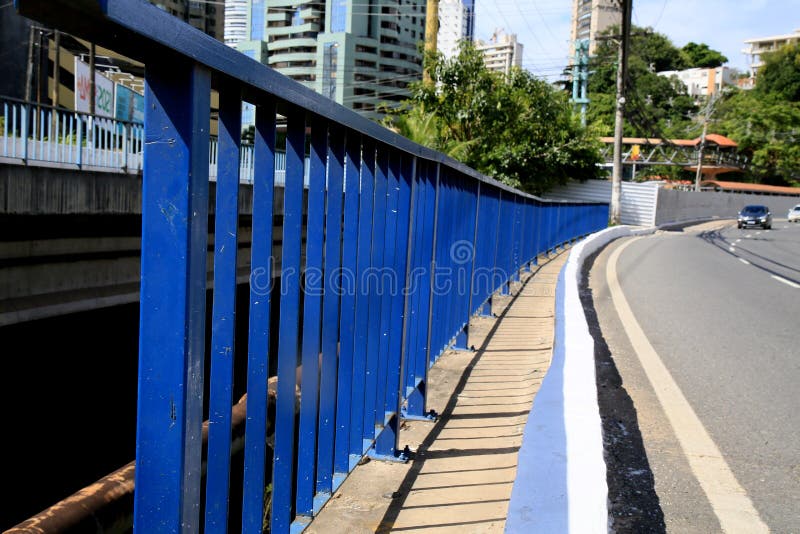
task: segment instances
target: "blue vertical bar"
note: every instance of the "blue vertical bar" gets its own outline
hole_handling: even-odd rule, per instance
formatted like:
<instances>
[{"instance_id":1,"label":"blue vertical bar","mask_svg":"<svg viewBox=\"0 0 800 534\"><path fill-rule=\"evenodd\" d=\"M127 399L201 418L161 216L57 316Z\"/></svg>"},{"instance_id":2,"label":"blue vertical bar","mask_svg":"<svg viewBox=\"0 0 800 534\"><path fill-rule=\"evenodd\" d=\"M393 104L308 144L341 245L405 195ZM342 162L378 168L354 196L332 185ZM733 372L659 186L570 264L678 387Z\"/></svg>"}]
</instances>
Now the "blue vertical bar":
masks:
<instances>
[{"instance_id":1,"label":"blue vertical bar","mask_svg":"<svg viewBox=\"0 0 800 534\"><path fill-rule=\"evenodd\" d=\"M275 448L273 464L273 482L271 524L271 532L280 533L288 531L291 521L294 451L296 370L298 366L300 283L305 137L305 115L303 109L289 105L286 115L287 119L283 233L281 268L280 324L278 337L277 390L275 425Z\"/></svg>"},{"instance_id":2,"label":"blue vertical bar","mask_svg":"<svg viewBox=\"0 0 800 534\"><path fill-rule=\"evenodd\" d=\"M383 427L385 416L385 398L387 387L390 340L395 334L392 330L392 315L393 287L397 281L397 271L395 267L398 226L398 216L397 211L398 205L400 153L385 146L385 159L379 159L379 168L384 160L387 164L385 168L386 192L385 228L383 236L384 253L379 285L381 303L380 342L375 403L374 427Z\"/></svg>"},{"instance_id":3,"label":"blue vertical bar","mask_svg":"<svg viewBox=\"0 0 800 534\"><path fill-rule=\"evenodd\" d=\"M363 435L365 439L372 441L375 437L375 413L379 355L382 335L381 331L382 319L381 280L384 264L385 225L387 190L387 161L386 147L381 145L376 151L374 202L373 217L371 263L369 276L365 276L366 290L369 297L369 318L365 380Z\"/></svg>"},{"instance_id":4,"label":"blue vertical bar","mask_svg":"<svg viewBox=\"0 0 800 534\"><path fill-rule=\"evenodd\" d=\"M350 470L354 467L365 451L363 439L364 435L365 403L365 385L367 378L368 338L370 315L370 297L366 277L371 265L374 193L375 149L371 141L365 140L362 149L362 156L359 202L358 243L356 281L356 307L353 360L353 383L351 413L350 446Z\"/></svg>"},{"instance_id":5,"label":"blue vertical bar","mask_svg":"<svg viewBox=\"0 0 800 534\"><path fill-rule=\"evenodd\" d=\"M135 532L199 531L201 448L205 315L208 194L208 162L210 98L210 73L198 65L153 62L148 67L145 78L147 140L144 158L141 274L139 365L134 525Z\"/></svg>"},{"instance_id":6,"label":"blue vertical bar","mask_svg":"<svg viewBox=\"0 0 800 534\"><path fill-rule=\"evenodd\" d=\"M402 396L407 396L416 385L417 355L418 338L421 325L420 304L423 290L422 263L422 256L424 245L424 234L428 227L426 223L425 188L425 179L426 167L424 163L417 160L416 178L412 198L414 214L414 234L412 238L413 247L412 262L412 274L410 298L410 304L408 314L409 327L407 345L405 369L405 390Z\"/></svg>"},{"instance_id":7,"label":"blue vertical bar","mask_svg":"<svg viewBox=\"0 0 800 534\"><path fill-rule=\"evenodd\" d=\"M249 319L246 422L245 433L242 533L253 534L262 532L264 517L264 493L266 486L266 470L267 414L271 291L273 286L272 249L275 151L275 102L271 99L258 103L256 108L254 148L254 170Z\"/></svg>"},{"instance_id":8,"label":"blue vertical bar","mask_svg":"<svg viewBox=\"0 0 800 534\"><path fill-rule=\"evenodd\" d=\"M439 164L428 163L424 165L424 170L420 175L420 186L424 211L424 219L421 225L420 232L421 237L419 245L420 255L419 266L423 275L419 278L418 329L414 350L414 370L409 387L414 388L408 395L407 408L408 415L418 417L424 415L426 408L426 389L431 341L430 329L432 317L433 301L432 287L435 258L434 254L436 229L436 178L438 174Z\"/></svg>"},{"instance_id":9,"label":"blue vertical bar","mask_svg":"<svg viewBox=\"0 0 800 534\"><path fill-rule=\"evenodd\" d=\"M358 269L357 260L358 250L360 166L361 142L359 133L349 131L346 140L346 155L344 217L342 252L342 272L340 328L341 335L336 410L336 424L334 472L345 474L350 471L350 431L354 384L354 380L360 382L364 378L354 376L354 326L356 315L356 292L357 284L355 278ZM338 486L345 477L335 477L334 486Z\"/></svg>"},{"instance_id":10,"label":"blue vertical bar","mask_svg":"<svg viewBox=\"0 0 800 534\"><path fill-rule=\"evenodd\" d=\"M400 404L402 399L405 341L408 326L407 317L409 299L407 290L409 283L410 265L412 252L411 243L411 233L413 229L413 214L411 202L416 169L416 159L398 152L395 178L397 183L396 206L396 235L395 258L391 268L396 274L397 281L396 290L390 294L392 301L390 336L384 411L391 419L384 431L382 438L376 446L376 453L398 458Z\"/></svg>"},{"instance_id":11,"label":"blue vertical bar","mask_svg":"<svg viewBox=\"0 0 800 534\"><path fill-rule=\"evenodd\" d=\"M311 124L311 147L309 159L309 176L304 304L303 309L303 326L301 356L302 360L301 382L302 386L298 439L298 465L296 511L298 515L311 516L314 511L314 496L316 489L316 452L319 374L319 357L321 346L321 312L323 284L323 231L325 208L325 195L328 130L327 121L316 116Z\"/></svg>"},{"instance_id":12,"label":"blue vertical bar","mask_svg":"<svg viewBox=\"0 0 800 534\"><path fill-rule=\"evenodd\" d=\"M468 305L467 330L469 325L469 320L473 313L473 299L475 288L475 270L478 263L478 231L480 220L479 220L481 204L481 189L482 183L478 181L475 193L475 207L472 242L472 257L468 301ZM467 331L467 342L469 341L468 330Z\"/></svg>"},{"instance_id":13,"label":"blue vertical bar","mask_svg":"<svg viewBox=\"0 0 800 534\"><path fill-rule=\"evenodd\" d=\"M226 532L228 520L228 506L230 483L231 417L235 351L235 327L238 224L239 159L241 123L241 101L238 88L234 86L220 87L218 134L218 171L216 185L216 195L214 253L214 290L213 294L208 442L205 523L205 532Z\"/></svg>"},{"instance_id":14,"label":"blue vertical bar","mask_svg":"<svg viewBox=\"0 0 800 534\"><path fill-rule=\"evenodd\" d=\"M320 392L320 409L318 425L317 477L317 493L332 494L333 455L335 420L340 302L342 211L343 201L344 143L344 132L340 128L331 126L330 135L328 165L327 199L325 233L325 291L323 297L322 354Z\"/></svg>"},{"instance_id":15,"label":"blue vertical bar","mask_svg":"<svg viewBox=\"0 0 800 534\"><path fill-rule=\"evenodd\" d=\"M430 296L428 306L426 353L425 371L427 382L428 369L433 362L435 357L433 345L433 312L436 304L435 279L437 268L437 244L439 215L440 193L441 164L436 163L435 180L432 194L433 200L433 225L431 229L432 238L431 243L431 262Z\"/></svg>"}]
</instances>

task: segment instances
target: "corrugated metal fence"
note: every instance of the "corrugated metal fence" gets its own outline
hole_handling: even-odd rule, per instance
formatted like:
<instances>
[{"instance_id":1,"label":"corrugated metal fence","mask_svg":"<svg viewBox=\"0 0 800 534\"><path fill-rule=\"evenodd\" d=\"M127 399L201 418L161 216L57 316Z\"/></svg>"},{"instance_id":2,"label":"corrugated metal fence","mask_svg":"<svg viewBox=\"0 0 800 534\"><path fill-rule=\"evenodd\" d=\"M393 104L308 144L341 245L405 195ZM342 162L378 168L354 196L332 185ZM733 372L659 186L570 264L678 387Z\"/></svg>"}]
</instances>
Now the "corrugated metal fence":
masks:
<instances>
[{"instance_id":1,"label":"corrugated metal fence","mask_svg":"<svg viewBox=\"0 0 800 534\"><path fill-rule=\"evenodd\" d=\"M623 182L621 186L620 215L622 224L649 226L655 224L659 185L655 183L641 183ZM571 182L563 186L558 186L546 195L549 198L563 200L599 202L610 202L611 194L611 182L603 180L589 180L585 182Z\"/></svg>"}]
</instances>

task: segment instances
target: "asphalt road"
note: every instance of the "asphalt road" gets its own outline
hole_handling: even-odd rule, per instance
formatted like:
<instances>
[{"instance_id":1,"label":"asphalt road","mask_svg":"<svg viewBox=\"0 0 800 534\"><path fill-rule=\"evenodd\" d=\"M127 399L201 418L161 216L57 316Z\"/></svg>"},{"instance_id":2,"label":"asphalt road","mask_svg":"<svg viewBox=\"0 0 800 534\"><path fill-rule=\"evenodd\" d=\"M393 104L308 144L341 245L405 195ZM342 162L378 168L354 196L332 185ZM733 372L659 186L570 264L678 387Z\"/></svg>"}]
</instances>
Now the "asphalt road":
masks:
<instances>
[{"instance_id":1,"label":"asphalt road","mask_svg":"<svg viewBox=\"0 0 800 534\"><path fill-rule=\"evenodd\" d=\"M625 246L614 263L619 286L650 345L660 359L763 522L775 533L800 533L800 226L777 218L771 230L738 230L734 225L719 223L638 239ZM637 342L625 331L609 291L607 265L610 256L628 240L620 240L600 253L590 271L591 302L596 313L600 346L608 345L609 361L598 358L598 378L607 445L610 450L610 495L618 532L721 532L721 516L727 514L709 494L701 472L686 456L686 442L694 439L675 429L684 416L673 413L675 405L665 406L653 388ZM624 444L641 440L637 459L635 446L623 452ZM617 370L620 376L609 375L608 369Z\"/></svg>"}]
</instances>

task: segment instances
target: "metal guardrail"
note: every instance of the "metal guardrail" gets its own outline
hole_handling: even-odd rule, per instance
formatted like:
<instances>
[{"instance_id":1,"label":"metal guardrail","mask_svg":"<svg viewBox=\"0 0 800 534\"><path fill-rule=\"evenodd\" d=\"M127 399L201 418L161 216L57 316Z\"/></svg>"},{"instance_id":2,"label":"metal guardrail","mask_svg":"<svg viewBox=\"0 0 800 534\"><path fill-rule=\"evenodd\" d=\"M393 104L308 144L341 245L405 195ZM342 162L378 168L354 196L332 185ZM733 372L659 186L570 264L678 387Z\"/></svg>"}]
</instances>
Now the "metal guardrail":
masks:
<instances>
[{"instance_id":1,"label":"metal guardrail","mask_svg":"<svg viewBox=\"0 0 800 534\"><path fill-rule=\"evenodd\" d=\"M28 165L53 166L76 169L139 174L143 167L144 124L124 121L11 98L0 96L1 115L0 120L0 161ZM242 144L240 159L240 182L252 184L254 171L252 145ZM217 151L218 143L216 137L210 137L209 158L209 179L213 181L217 175ZM285 172L285 152L276 151L276 183L283 185ZM308 176L306 167L305 182L308 187Z\"/></svg>"},{"instance_id":2,"label":"metal guardrail","mask_svg":"<svg viewBox=\"0 0 800 534\"><path fill-rule=\"evenodd\" d=\"M105 170L112 169L118 172L140 172L142 168L142 159L144 136L144 125L85 113L55 108L49 105L33 103L6 97L0 97L2 113L0 120L0 157L12 162L25 164L29 162L80 169Z\"/></svg>"},{"instance_id":3,"label":"metal guardrail","mask_svg":"<svg viewBox=\"0 0 800 534\"><path fill-rule=\"evenodd\" d=\"M606 226L608 204L548 202L512 189L442 155L396 135L238 53L141 0L17 0L21 13L145 62L146 73L140 342L134 528L139 533L187 531L225 532L231 509L241 509L242 532L300 532L366 454L388 460L405 459L397 438L401 418L426 418L425 395L428 369L450 346L467 347L469 318L542 253ZM243 98L256 105L248 340L246 356L234 347L239 183L241 170L240 115ZM214 289L210 325L205 325L210 91L213 85L220 94L214 257ZM234 360L247 356L247 387L243 485L231 488L231 416ZM279 287L273 288L272 233L278 115L286 120L286 164ZM268 375L273 359L278 363L275 415L268 414ZM211 331L208 399L204 398L205 333ZM204 400L209 406L208 447L201 440ZM302 190L307 145L309 154L307 197ZM270 324L278 324L277 346L270 346ZM202 458L206 456L205 494L201 494ZM268 427L274 427L274 452L267 444ZM307 237L302 233L304 205L307 213ZM275 294L280 308L270 305Z\"/></svg>"}]
</instances>

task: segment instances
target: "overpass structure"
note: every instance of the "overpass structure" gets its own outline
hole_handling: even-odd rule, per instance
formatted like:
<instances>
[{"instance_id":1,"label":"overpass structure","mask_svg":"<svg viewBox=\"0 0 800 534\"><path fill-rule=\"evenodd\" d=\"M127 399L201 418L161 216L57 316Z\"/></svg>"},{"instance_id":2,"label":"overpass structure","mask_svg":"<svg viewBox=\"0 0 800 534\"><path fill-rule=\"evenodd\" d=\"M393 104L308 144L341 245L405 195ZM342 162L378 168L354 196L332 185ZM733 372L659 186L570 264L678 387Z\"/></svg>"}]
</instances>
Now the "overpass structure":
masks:
<instances>
[{"instance_id":1,"label":"overpass structure","mask_svg":"<svg viewBox=\"0 0 800 534\"><path fill-rule=\"evenodd\" d=\"M624 165L639 166L651 166L656 165L679 166L687 170L696 171L702 149L702 171L704 176L712 177L723 173L740 172L746 169L747 158L736 153L737 143L719 134L707 134L704 144L700 137L692 140L677 139L623 137L623 148L622 161ZM601 137L603 143L602 154L606 166L613 166L613 137Z\"/></svg>"},{"instance_id":2,"label":"overpass structure","mask_svg":"<svg viewBox=\"0 0 800 534\"><path fill-rule=\"evenodd\" d=\"M142 0L17 0L21 14L118 51L146 65L145 121L142 148L139 310L140 314L134 528L137 533L223 531L234 523L244 532L301 532L365 456L394 462L408 459L397 435L403 421L431 418L426 408L428 370L447 349L470 347L469 321L544 254L607 226L608 203L547 201L510 188L445 156L399 136L229 48ZM242 188L241 106L244 100L256 104L252 191L248 207L249 260L242 261L239 243ZM215 188L209 187L210 89L220 93ZM236 285L246 266L248 315L236 314ZM234 405L234 369L245 369L246 397ZM284 188L279 201L276 187L278 148L285 152ZM246 350L234 345L236 321L246 323ZM233 449L241 449L243 465L234 479ZM285 143L276 136L279 120L286 124ZM244 421L243 436L231 432ZM279 213L280 235L273 231Z\"/></svg>"}]
</instances>

